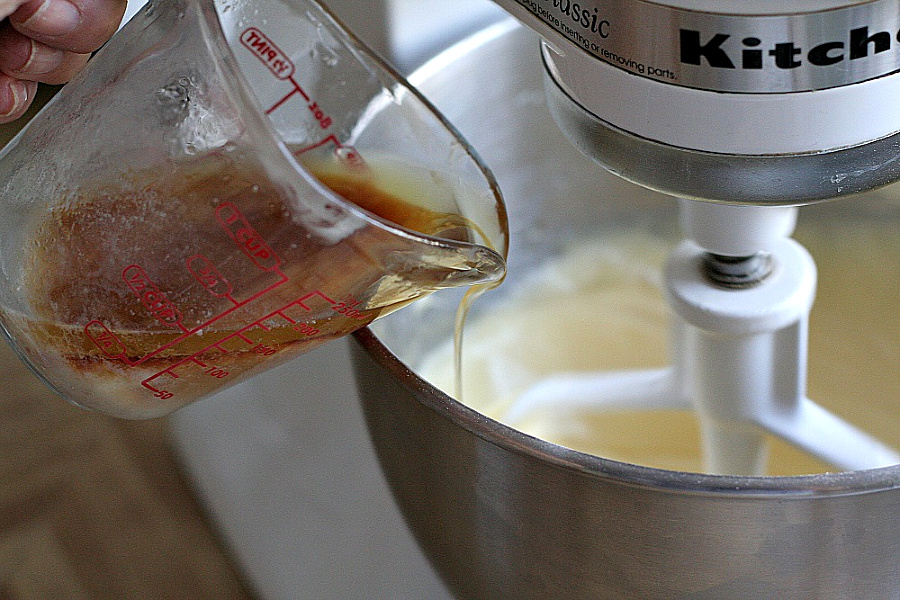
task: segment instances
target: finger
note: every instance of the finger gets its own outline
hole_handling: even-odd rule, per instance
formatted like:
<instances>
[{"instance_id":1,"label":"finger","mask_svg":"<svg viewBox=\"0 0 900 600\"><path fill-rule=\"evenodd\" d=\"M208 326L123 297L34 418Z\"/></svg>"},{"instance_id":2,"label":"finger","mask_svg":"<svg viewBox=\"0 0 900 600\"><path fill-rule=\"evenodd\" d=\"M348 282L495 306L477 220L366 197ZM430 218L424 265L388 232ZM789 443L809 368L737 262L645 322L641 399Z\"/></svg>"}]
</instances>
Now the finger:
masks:
<instances>
[{"instance_id":1,"label":"finger","mask_svg":"<svg viewBox=\"0 0 900 600\"><path fill-rule=\"evenodd\" d=\"M5 49L0 55L0 72L8 76L18 79L51 84L65 83L85 65L90 56L89 54L78 54L50 47L25 36L9 27L3 26L0 30L0 48Z\"/></svg>"},{"instance_id":2,"label":"finger","mask_svg":"<svg viewBox=\"0 0 900 600\"><path fill-rule=\"evenodd\" d=\"M37 83L23 81L4 75L0 74L0 124L10 122L22 116L29 107L37 91Z\"/></svg>"},{"instance_id":3,"label":"finger","mask_svg":"<svg viewBox=\"0 0 900 600\"><path fill-rule=\"evenodd\" d=\"M126 0L27 0L9 17L9 21L16 30L48 46L79 54L90 53L102 46L115 32L124 14L126 7Z\"/></svg>"}]
</instances>

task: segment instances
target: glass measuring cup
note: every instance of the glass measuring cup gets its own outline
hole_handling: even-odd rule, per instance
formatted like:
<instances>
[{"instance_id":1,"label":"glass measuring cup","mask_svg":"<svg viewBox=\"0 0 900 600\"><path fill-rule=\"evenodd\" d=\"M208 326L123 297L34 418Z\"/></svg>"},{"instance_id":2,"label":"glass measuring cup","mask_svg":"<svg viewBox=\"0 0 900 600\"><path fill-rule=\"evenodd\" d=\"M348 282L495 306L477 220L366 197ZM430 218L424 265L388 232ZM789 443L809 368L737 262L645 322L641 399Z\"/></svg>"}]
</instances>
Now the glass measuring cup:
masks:
<instances>
[{"instance_id":1,"label":"glass measuring cup","mask_svg":"<svg viewBox=\"0 0 900 600\"><path fill-rule=\"evenodd\" d=\"M0 154L0 193L4 216L0 228L0 323L7 338L33 370L66 399L119 416L145 418L161 415L352 331L432 290L501 280L506 248L506 216L494 181L465 143L421 97L343 30L324 8L309 0L259 3L222 0L164 0L150 2Z\"/></svg>"}]
</instances>

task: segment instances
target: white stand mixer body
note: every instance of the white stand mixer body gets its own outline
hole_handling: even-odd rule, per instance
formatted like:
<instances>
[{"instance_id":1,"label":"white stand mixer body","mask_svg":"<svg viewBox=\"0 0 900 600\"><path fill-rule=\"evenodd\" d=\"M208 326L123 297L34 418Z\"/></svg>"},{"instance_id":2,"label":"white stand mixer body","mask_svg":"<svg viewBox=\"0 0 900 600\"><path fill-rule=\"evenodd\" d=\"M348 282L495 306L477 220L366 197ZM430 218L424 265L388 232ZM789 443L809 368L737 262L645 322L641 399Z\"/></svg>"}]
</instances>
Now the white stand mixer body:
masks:
<instances>
[{"instance_id":1,"label":"white stand mixer body","mask_svg":"<svg viewBox=\"0 0 900 600\"><path fill-rule=\"evenodd\" d=\"M545 39L543 59L551 81L582 113L569 117L554 115L580 149L611 170L638 183L681 196L737 203L794 205L850 194L884 185L900 178L897 156L900 115L894 104L900 90L900 3L896 0L798 0L775 8L767 1L668 0L661 2L594 0L495 0ZM698 184L651 173L667 163L675 170L710 168L722 184ZM759 192L742 194L730 171L755 171L768 181ZM660 154L643 158L647 166L631 165L615 152L622 137L639 150ZM792 186L780 180L786 172L809 173L808 177ZM708 163L737 157L744 161L721 169ZM635 154L634 147L617 152ZM603 138L594 129L605 130Z\"/></svg>"}]
</instances>

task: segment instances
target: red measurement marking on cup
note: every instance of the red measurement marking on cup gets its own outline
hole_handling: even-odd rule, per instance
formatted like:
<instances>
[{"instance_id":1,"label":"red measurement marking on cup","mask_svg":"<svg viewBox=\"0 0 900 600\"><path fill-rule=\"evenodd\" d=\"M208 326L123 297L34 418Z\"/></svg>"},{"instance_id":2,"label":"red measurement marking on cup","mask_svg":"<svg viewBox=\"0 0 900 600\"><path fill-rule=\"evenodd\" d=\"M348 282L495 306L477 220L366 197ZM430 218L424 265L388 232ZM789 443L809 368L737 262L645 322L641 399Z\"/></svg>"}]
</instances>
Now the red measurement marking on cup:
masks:
<instances>
[{"instance_id":1,"label":"red measurement marking on cup","mask_svg":"<svg viewBox=\"0 0 900 600\"><path fill-rule=\"evenodd\" d=\"M127 360L127 350L124 344L101 322L95 320L87 324L84 329L86 335L94 342L107 358Z\"/></svg>"},{"instance_id":2,"label":"red measurement marking on cup","mask_svg":"<svg viewBox=\"0 0 900 600\"><path fill-rule=\"evenodd\" d=\"M227 299L234 305L216 314L190 330L183 325L181 313L159 290L142 268L133 264L123 271L123 277L130 288L142 301L157 319L168 325L176 324L184 333L136 359L127 357L123 346L100 320L93 320L85 326L85 334L110 358L123 360L130 366L138 366L168 350L178 354L178 346L194 336L203 335L205 331L215 331L214 324L226 317L240 323L245 315L249 321L255 313L253 307L254 302L287 283L290 279L280 270L281 260L232 203L225 203L216 210L216 218L226 233L258 268L268 272L264 282L254 275L249 288L234 290L234 284L223 276L207 257L200 254L187 258L186 265L188 271L213 294ZM187 345L195 348L196 342L189 341Z\"/></svg>"},{"instance_id":3,"label":"red measurement marking on cup","mask_svg":"<svg viewBox=\"0 0 900 600\"><path fill-rule=\"evenodd\" d=\"M250 27L241 34L241 43L246 48L271 71L275 78L289 84L287 91L266 110L266 114L270 115L294 98L300 98L323 131L332 127L334 120L327 112L298 82L294 76L296 69L289 57L264 33L256 27ZM343 145L333 133L320 141L294 152L296 156L331 143L335 146L335 153L339 158L352 167L365 168L365 163L359 153L351 147Z\"/></svg>"},{"instance_id":4,"label":"red measurement marking on cup","mask_svg":"<svg viewBox=\"0 0 900 600\"><path fill-rule=\"evenodd\" d=\"M347 298L343 301L339 302L334 302L332 308L338 314L350 319L359 320L364 320L370 317L361 308L362 302L353 298Z\"/></svg>"},{"instance_id":5,"label":"red measurement marking on cup","mask_svg":"<svg viewBox=\"0 0 900 600\"><path fill-rule=\"evenodd\" d=\"M362 156L356 149L351 146L342 144L335 135L331 135L318 142L302 148L293 152L293 154L298 157L304 153L331 144L335 146L334 153L337 158L348 166L354 169L363 169L368 168Z\"/></svg>"},{"instance_id":6,"label":"red measurement marking on cup","mask_svg":"<svg viewBox=\"0 0 900 600\"><path fill-rule=\"evenodd\" d=\"M128 286L138 297L145 306L154 316L158 320L166 326L185 328L181 325L182 315L174 305L159 289L142 268L137 265L131 265L124 269L122 276Z\"/></svg>"},{"instance_id":7,"label":"red measurement marking on cup","mask_svg":"<svg viewBox=\"0 0 900 600\"><path fill-rule=\"evenodd\" d=\"M269 115L285 104L286 102L296 95L300 95L306 104L307 108L318 122L321 129L326 130L333 124L333 120L318 103L318 102L312 99L293 77L287 79L293 86L291 90L266 110L266 114Z\"/></svg>"},{"instance_id":8,"label":"red measurement marking on cup","mask_svg":"<svg viewBox=\"0 0 900 600\"><path fill-rule=\"evenodd\" d=\"M267 66L276 78L284 80L290 78L294 72L294 65L283 51L260 30L254 27L250 27L242 33L240 39L242 44Z\"/></svg>"},{"instance_id":9,"label":"red measurement marking on cup","mask_svg":"<svg viewBox=\"0 0 900 600\"><path fill-rule=\"evenodd\" d=\"M333 120L326 112L302 87L294 77L296 69L294 64L286 54L264 33L256 27L250 27L242 33L240 38L242 45L267 67L278 80L289 82L291 86L287 93L266 110L266 114L270 114L282 106L293 97L299 95L306 104L307 108L318 122L322 129L328 129L333 124Z\"/></svg>"},{"instance_id":10,"label":"red measurement marking on cup","mask_svg":"<svg viewBox=\"0 0 900 600\"><path fill-rule=\"evenodd\" d=\"M222 227L238 246L262 271L277 271L282 263L281 258L270 248L263 238L247 220L232 202L224 202L216 207L216 217Z\"/></svg>"},{"instance_id":11,"label":"red measurement marking on cup","mask_svg":"<svg viewBox=\"0 0 900 600\"><path fill-rule=\"evenodd\" d=\"M226 298L236 304L238 303L232 295L233 289L231 282L223 275L219 271L212 263L209 259L201 254L189 258L187 261L187 268L198 281L202 285L215 297Z\"/></svg>"},{"instance_id":12,"label":"red measurement marking on cup","mask_svg":"<svg viewBox=\"0 0 900 600\"><path fill-rule=\"evenodd\" d=\"M203 335L205 331L215 331L213 325L227 316L232 316L239 321L241 313L252 311L252 303L288 282L289 280L282 272L276 271L278 280L242 301L233 300L234 306L214 316L193 329L185 331L185 334L178 337L170 342L147 354L138 360L131 363L132 366L139 365L167 350L177 352L176 347L193 336L198 335ZM214 342L207 349L216 346Z\"/></svg>"},{"instance_id":13,"label":"red measurement marking on cup","mask_svg":"<svg viewBox=\"0 0 900 600\"><path fill-rule=\"evenodd\" d=\"M142 381L142 386L152 392L155 397L163 399L173 398L176 393L167 388L167 384L199 369L200 374L222 380L226 379L232 375L228 368L220 364L211 364L210 359L201 358L215 354L218 359L233 352L249 352L266 358L276 354L278 350L259 341L259 335L279 327L290 327L309 337L313 337L321 332L303 319L301 315L315 315L317 311L332 309L343 304L336 302L320 291L314 291L257 320L237 331L214 342L166 369Z\"/></svg>"}]
</instances>

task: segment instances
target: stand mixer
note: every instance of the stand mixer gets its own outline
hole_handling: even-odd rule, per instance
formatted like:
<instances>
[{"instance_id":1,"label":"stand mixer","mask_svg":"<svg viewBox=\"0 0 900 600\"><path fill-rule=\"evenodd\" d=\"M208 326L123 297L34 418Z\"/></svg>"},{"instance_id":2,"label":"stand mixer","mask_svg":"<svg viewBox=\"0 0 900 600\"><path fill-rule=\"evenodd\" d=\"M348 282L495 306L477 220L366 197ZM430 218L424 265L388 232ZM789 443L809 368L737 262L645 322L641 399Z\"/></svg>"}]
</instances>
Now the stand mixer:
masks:
<instances>
[{"instance_id":1,"label":"stand mixer","mask_svg":"<svg viewBox=\"0 0 900 600\"><path fill-rule=\"evenodd\" d=\"M782 262L808 266L804 253L785 240L793 225L794 200L771 206L752 205L750 183L776 185L787 165L796 172L798 194L817 178L807 167L817 164L826 170L841 151L766 155L764 150L688 151L686 142L669 146L600 126L560 88L546 59L559 60L549 49L539 56L537 37L511 21L483 31L427 63L409 79L457 126L493 171L507 198L512 243L507 282L475 303L464 337L464 401L454 400L452 379L433 379L422 355L445 359L453 331L454 297L442 305L436 295L354 334L353 356L358 388L371 439L395 499L421 548L457 598L750 599L895 598L900 590L898 512L900 465L852 471L808 462L790 443L772 443L769 476L712 475L710 465L699 465L693 415L641 409L687 402L671 391L685 384L716 391L719 413L705 407L730 437L712 442L738 451L720 470L756 469L755 441L743 445L740 433L759 431L747 413L722 415L735 406L717 385L743 391L781 389L764 397L765 416L777 416L798 397L804 378L800 321L788 324L810 300L811 275L794 283L793 308L772 321L773 333L754 335L707 333L711 319L699 311L683 309L685 323L670 329L672 301L695 289L690 279L663 281L660 257L684 236L696 238L676 252L668 272L681 276L677 264L687 264L701 294L728 299L732 318L753 321L756 302L737 302L781 280ZM892 447L897 445L895 271L897 184L875 191L801 208L796 235L815 254L823 276L810 327L810 396ZM774 271L756 287L719 289L708 283L698 246L745 252L747 239L775 253ZM636 181L680 181L682 202L611 175L571 145L572 136L588 151L590 140L610 139L602 159ZM647 107L645 123L673 120L696 108L637 96L617 105L619 82L604 89L613 111ZM530 384L533 405L516 407L539 415L540 427L522 427L499 415ZM687 183L742 190L742 204L693 200L726 196L687 190ZM705 358L728 364L719 380L705 379L694 350L706 344ZM598 258L608 262L588 293L570 292ZM743 31L720 43L736 65L742 59ZM739 111L724 121L738 143L750 143ZM756 142L789 131L759 118ZM709 92L709 97L750 102L776 95ZM603 384L628 411L602 413ZM649 157L664 149L673 157L657 173ZM743 215L770 216L771 224L750 230ZM633 273L627 295L607 273ZM581 401L600 410L585 417L566 409ZM718 278L731 279L731 260L719 259ZM690 445L681 456L682 425L688 421ZM557 39L556 47L576 56L584 52ZM772 374L771 363L788 366L794 375ZM726 233L713 237L707 213ZM703 30L703 45L725 30ZM762 49L791 38L761 40ZM766 258L748 261L766 273ZM683 232L676 231L679 204L682 208ZM755 372L771 373L754 388ZM641 335L651 318L654 337ZM728 177L703 178L714 168ZM519 20L538 21L522 8Z\"/></svg>"},{"instance_id":2,"label":"stand mixer","mask_svg":"<svg viewBox=\"0 0 900 600\"><path fill-rule=\"evenodd\" d=\"M660 3L555 0L551 2L497 0L499 4L541 35L549 106L559 127L582 152L613 172L640 185L679 197L686 240L672 255L665 273L668 302L679 318L672 336L677 364L668 370L554 377L537 384L518 399L511 412L517 418L544 407L592 403L609 409L636 408L633 390L638 390L644 408L696 408L703 428L706 469L715 474L762 475L767 431L845 471L900 464L898 452L819 407L805 395L808 319L816 289L816 268L808 252L789 238L797 221L797 206L850 195L885 185L900 178L900 113L892 106L900 87L900 9L896 1L854 2L823 0L773 10L769 2L715 2L683 0Z\"/></svg>"}]
</instances>

